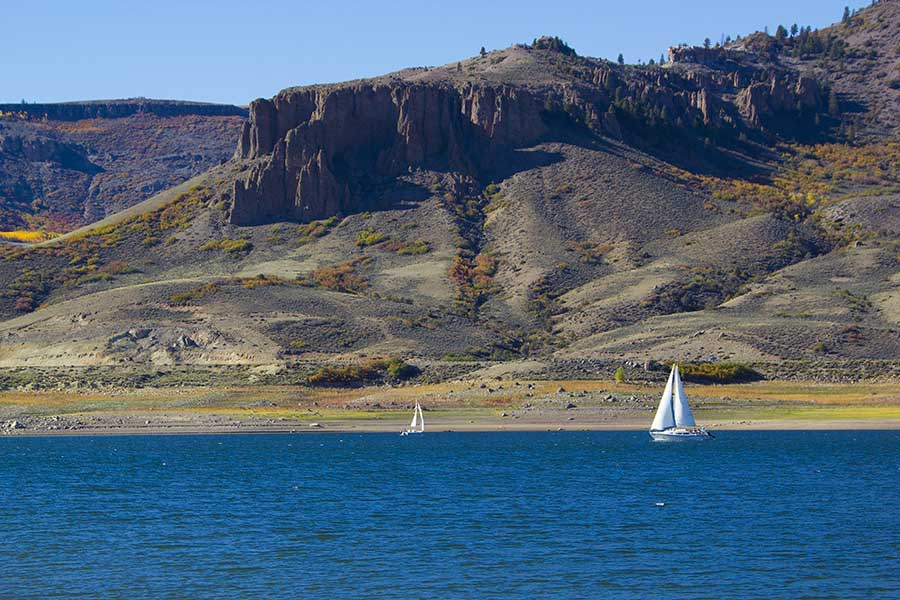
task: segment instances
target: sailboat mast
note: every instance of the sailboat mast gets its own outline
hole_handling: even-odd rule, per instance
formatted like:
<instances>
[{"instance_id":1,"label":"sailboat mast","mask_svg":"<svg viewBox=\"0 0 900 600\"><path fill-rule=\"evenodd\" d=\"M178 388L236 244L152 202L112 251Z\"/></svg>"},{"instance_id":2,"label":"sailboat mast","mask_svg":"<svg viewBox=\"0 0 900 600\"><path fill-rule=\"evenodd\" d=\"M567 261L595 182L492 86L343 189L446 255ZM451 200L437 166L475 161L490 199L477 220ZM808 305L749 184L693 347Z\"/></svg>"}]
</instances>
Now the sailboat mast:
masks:
<instances>
[{"instance_id":1,"label":"sailboat mast","mask_svg":"<svg viewBox=\"0 0 900 600\"><path fill-rule=\"evenodd\" d=\"M673 392L670 397L670 409L674 419L675 411L675 389L674 384L673 386ZM678 376L678 367L677 363L673 363L673 369L672 374L673 384L675 380Z\"/></svg>"}]
</instances>

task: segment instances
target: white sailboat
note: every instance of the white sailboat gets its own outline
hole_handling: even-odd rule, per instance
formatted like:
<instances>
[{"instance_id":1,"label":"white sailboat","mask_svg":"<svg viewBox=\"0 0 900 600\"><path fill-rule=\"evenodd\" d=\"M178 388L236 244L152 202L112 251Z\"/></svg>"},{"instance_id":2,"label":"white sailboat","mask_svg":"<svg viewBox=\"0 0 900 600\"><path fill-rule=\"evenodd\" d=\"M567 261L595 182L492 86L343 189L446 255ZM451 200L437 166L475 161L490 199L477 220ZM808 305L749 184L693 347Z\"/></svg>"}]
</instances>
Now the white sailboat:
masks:
<instances>
[{"instance_id":1,"label":"white sailboat","mask_svg":"<svg viewBox=\"0 0 900 600\"><path fill-rule=\"evenodd\" d=\"M673 441L712 438L711 434L704 429L696 425L682 385L680 374L677 365L673 365L667 384L649 432L652 438L657 441Z\"/></svg>"},{"instance_id":2,"label":"white sailboat","mask_svg":"<svg viewBox=\"0 0 900 600\"><path fill-rule=\"evenodd\" d=\"M401 435L407 435L415 433L424 433L424 429L425 425L424 420L424 416L420 405L417 400L414 410L414 414L411 422L409 428L402 432Z\"/></svg>"}]
</instances>

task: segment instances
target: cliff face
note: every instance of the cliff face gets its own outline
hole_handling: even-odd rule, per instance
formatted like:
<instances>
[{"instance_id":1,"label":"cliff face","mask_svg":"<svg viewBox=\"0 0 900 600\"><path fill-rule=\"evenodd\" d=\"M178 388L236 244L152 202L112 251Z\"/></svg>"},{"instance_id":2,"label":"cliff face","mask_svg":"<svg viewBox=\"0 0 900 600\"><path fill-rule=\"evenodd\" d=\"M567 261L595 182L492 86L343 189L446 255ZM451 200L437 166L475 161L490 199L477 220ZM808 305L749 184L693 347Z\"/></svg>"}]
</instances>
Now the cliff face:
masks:
<instances>
[{"instance_id":1,"label":"cliff face","mask_svg":"<svg viewBox=\"0 0 900 600\"><path fill-rule=\"evenodd\" d=\"M363 197L366 182L394 177L410 169L425 168L488 179L501 150L525 146L564 133L560 130L574 126L593 136L607 136L646 145L659 136L671 137L674 129L701 139L712 132L736 139L741 132L759 136L792 134L790 128L824 110L823 94L817 80L788 69L775 67L750 53L729 50L672 48L668 67L630 67L541 48L517 46L481 59L434 69L413 70L361 82L284 90L273 98L253 101L234 156L248 164L245 174L233 183L231 223L245 226L280 219L307 221L369 209Z\"/></svg>"},{"instance_id":2,"label":"cliff face","mask_svg":"<svg viewBox=\"0 0 900 600\"><path fill-rule=\"evenodd\" d=\"M513 87L467 86L457 88L446 84L361 85L335 89L314 88L282 92L272 100L258 100L250 105L250 121L244 126L236 154L238 158L255 161L246 178L235 182L231 221L236 224L250 224L274 218L312 220L355 209L354 189L361 178L393 177L410 168L425 167L475 174L489 168L498 148L516 147L539 139L548 130L541 116L544 101L527 90Z\"/></svg>"}]
</instances>

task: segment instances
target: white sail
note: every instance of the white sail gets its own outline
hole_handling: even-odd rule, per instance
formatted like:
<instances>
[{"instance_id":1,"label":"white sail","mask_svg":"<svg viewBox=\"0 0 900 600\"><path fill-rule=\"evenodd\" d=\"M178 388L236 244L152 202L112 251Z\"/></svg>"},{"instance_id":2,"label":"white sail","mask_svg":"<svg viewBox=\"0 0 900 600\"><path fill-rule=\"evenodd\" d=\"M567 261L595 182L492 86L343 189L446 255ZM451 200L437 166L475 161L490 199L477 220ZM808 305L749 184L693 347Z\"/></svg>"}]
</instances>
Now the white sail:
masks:
<instances>
[{"instance_id":1,"label":"white sail","mask_svg":"<svg viewBox=\"0 0 900 600\"><path fill-rule=\"evenodd\" d=\"M422 412L421 406L417 404L417 411L419 418L419 433L424 432L424 426L425 428L424 420L424 416Z\"/></svg>"},{"instance_id":2,"label":"white sail","mask_svg":"<svg viewBox=\"0 0 900 600\"><path fill-rule=\"evenodd\" d=\"M674 379L676 375L676 371L674 367L668 380L666 387L651 427L651 431L659 431L670 428L675 427L676 423L673 408L673 395Z\"/></svg>"},{"instance_id":3,"label":"white sail","mask_svg":"<svg viewBox=\"0 0 900 600\"><path fill-rule=\"evenodd\" d=\"M679 371L677 365L673 368L674 378L674 394L673 401L675 426L680 427L695 427L696 425L683 388Z\"/></svg>"},{"instance_id":4,"label":"white sail","mask_svg":"<svg viewBox=\"0 0 900 600\"><path fill-rule=\"evenodd\" d=\"M417 426L417 423L419 415L419 406L417 402L415 409L414 410L414 414L412 420L410 424L410 428L411 430L415 430Z\"/></svg>"}]
</instances>

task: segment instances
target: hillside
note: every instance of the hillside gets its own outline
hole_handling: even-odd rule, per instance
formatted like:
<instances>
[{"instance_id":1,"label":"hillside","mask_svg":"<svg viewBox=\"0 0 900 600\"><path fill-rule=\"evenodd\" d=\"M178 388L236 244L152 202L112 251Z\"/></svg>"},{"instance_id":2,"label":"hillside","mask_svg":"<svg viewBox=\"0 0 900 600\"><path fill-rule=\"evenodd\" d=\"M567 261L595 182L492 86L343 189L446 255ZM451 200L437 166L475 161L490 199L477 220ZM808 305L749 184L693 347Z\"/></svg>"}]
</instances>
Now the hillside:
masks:
<instances>
[{"instance_id":1,"label":"hillside","mask_svg":"<svg viewBox=\"0 0 900 600\"><path fill-rule=\"evenodd\" d=\"M376 356L399 356L418 363L427 377L486 367L489 373L607 375L616 364L643 365L665 360L750 362L764 375L823 379L899 377L900 150L893 88L888 81L872 92L851 82L860 73L893 75L889 54L900 27L900 2L884 1L819 34L844 42L843 56L817 57L790 48L801 43L755 34L721 48L672 48L666 65L620 65L579 55L557 38L544 38L439 67L410 69L368 80L290 89L252 103L231 158L177 189L163 191L100 224L32 248L6 246L0 256L0 367L59 368L101 366L142 373L179 366L214 368L239 365L263 373L303 373L326 364L362 363Z\"/></svg>"},{"instance_id":2,"label":"hillside","mask_svg":"<svg viewBox=\"0 0 900 600\"><path fill-rule=\"evenodd\" d=\"M96 221L203 172L229 158L233 151L234 140L246 115L246 110L239 107L186 102L134 99L127 100L48 104L0 104L0 231L44 229L59 232Z\"/></svg>"}]
</instances>

